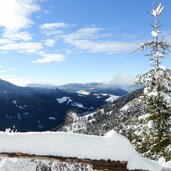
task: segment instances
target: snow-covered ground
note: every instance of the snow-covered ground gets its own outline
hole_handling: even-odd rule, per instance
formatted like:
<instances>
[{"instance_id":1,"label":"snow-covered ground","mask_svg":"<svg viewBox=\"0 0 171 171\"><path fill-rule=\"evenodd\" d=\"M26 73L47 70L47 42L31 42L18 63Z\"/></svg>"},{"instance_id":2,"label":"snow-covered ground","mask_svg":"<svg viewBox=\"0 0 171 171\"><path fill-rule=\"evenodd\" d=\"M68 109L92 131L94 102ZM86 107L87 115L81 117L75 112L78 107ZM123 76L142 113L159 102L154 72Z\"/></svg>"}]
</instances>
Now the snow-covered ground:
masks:
<instances>
[{"instance_id":1,"label":"snow-covered ground","mask_svg":"<svg viewBox=\"0 0 171 171\"><path fill-rule=\"evenodd\" d=\"M110 97L104 101L108 102L112 102L120 97L121 96L109 95Z\"/></svg>"},{"instance_id":2,"label":"snow-covered ground","mask_svg":"<svg viewBox=\"0 0 171 171\"><path fill-rule=\"evenodd\" d=\"M76 107L83 108L84 108L83 104L77 102L73 102L71 105Z\"/></svg>"},{"instance_id":3,"label":"snow-covered ground","mask_svg":"<svg viewBox=\"0 0 171 171\"><path fill-rule=\"evenodd\" d=\"M58 103L62 104L61 103L67 102L68 105L71 101L72 102L71 98L69 97L64 97L66 96L60 98L56 98L57 102L58 100Z\"/></svg>"},{"instance_id":4,"label":"snow-covered ground","mask_svg":"<svg viewBox=\"0 0 171 171\"><path fill-rule=\"evenodd\" d=\"M122 161L128 161L128 166L127 164L128 169L141 169L153 171L161 171L162 167L158 163L144 158L136 152L134 148L131 144L128 139L119 134L112 130L112 131L108 132L105 136L95 136L76 134L72 133L56 132L44 132L38 133L34 132L26 133L16 133L0 132L0 152L20 152L29 154L42 155L51 155L56 156L71 157L95 159L105 159L105 160L109 159L115 161L121 160ZM1 162L0 169L3 165Z\"/></svg>"},{"instance_id":5,"label":"snow-covered ground","mask_svg":"<svg viewBox=\"0 0 171 171\"><path fill-rule=\"evenodd\" d=\"M56 120L56 118L52 117L48 117L49 120Z\"/></svg>"},{"instance_id":6,"label":"snow-covered ground","mask_svg":"<svg viewBox=\"0 0 171 171\"><path fill-rule=\"evenodd\" d=\"M77 94L84 95L89 95L90 93L84 90L80 90L75 92L79 93Z\"/></svg>"}]
</instances>

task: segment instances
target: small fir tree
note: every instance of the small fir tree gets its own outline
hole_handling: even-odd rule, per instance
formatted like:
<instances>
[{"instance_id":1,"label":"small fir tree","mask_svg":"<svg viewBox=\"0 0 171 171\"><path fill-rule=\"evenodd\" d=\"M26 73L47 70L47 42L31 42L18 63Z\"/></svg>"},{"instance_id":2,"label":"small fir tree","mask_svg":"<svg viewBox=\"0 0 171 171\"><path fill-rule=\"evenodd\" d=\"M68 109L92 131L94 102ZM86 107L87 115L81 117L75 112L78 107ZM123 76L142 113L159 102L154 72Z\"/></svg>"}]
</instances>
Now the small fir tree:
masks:
<instances>
[{"instance_id":1,"label":"small fir tree","mask_svg":"<svg viewBox=\"0 0 171 171\"><path fill-rule=\"evenodd\" d=\"M137 77L136 83L140 85L144 84L144 89L143 93L141 97L142 101L146 106L149 113L143 117L140 117L139 122L140 123L139 128L136 133L139 137L138 139L139 143L137 143L137 147L141 153L144 153L144 155L153 159L157 159L163 156L167 160L171 160L171 71L160 65L162 60L167 54L169 51L170 46L164 39L159 37L160 32L159 29L160 25L159 21L159 17L163 10L164 6L160 4L152 10L151 14L154 18L154 24L152 24L153 30L151 33L153 38L153 41L147 41L141 45L139 49L143 50L147 49L149 53L147 55L149 58L152 68L150 71L144 74Z\"/></svg>"}]
</instances>

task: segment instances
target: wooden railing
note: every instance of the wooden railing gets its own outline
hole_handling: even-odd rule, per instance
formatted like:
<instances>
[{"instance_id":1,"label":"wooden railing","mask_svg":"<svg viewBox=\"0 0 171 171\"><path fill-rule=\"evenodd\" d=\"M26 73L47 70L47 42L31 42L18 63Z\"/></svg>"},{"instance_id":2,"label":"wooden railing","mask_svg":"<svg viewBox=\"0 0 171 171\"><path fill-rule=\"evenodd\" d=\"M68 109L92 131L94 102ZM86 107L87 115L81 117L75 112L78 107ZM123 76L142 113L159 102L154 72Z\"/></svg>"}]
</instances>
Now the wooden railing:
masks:
<instances>
[{"instance_id":1,"label":"wooden railing","mask_svg":"<svg viewBox=\"0 0 171 171\"><path fill-rule=\"evenodd\" d=\"M69 163L79 163L88 164L92 166L93 170L102 171L131 171L127 169L127 161L122 161L100 160L99 160L81 159L69 157L52 156L42 155L33 155L22 153L0 153L0 157L20 158L25 159L45 160L56 161L57 161ZM133 170L136 171L145 171L143 170Z\"/></svg>"}]
</instances>

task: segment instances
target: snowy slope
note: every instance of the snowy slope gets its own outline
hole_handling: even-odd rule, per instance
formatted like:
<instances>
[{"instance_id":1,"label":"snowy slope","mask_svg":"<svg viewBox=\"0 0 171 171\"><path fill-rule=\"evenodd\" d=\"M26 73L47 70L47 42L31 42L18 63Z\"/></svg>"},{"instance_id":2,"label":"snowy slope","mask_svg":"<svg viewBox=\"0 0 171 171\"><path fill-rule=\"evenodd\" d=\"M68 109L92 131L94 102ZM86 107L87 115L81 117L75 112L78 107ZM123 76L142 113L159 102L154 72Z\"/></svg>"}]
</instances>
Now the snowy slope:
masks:
<instances>
[{"instance_id":1,"label":"snowy slope","mask_svg":"<svg viewBox=\"0 0 171 171\"><path fill-rule=\"evenodd\" d=\"M90 93L84 90L80 90L75 92L79 93L77 94L84 95L89 95Z\"/></svg>"},{"instance_id":2,"label":"snowy slope","mask_svg":"<svg viewBox=\"0 0 171 171\"><path fill-rule=\"evenodd\" d=\"M108 102L112 102L117 99L119 98L119 96L111 95L109 95L110 97L104 101Z\"/></svg>"},{"instance_id":3,"label":"snowy slope","mask_svg":"<svg viewBox=\"0 0 171 171\"><path fill-rule=\"evenodd\" d=\"M59 102L57 103L62 103L67 102L67 104L73 101L71 99L70 97L60 97L62 98L57 98L55 99Z\"/></svg>"}]
</instances>

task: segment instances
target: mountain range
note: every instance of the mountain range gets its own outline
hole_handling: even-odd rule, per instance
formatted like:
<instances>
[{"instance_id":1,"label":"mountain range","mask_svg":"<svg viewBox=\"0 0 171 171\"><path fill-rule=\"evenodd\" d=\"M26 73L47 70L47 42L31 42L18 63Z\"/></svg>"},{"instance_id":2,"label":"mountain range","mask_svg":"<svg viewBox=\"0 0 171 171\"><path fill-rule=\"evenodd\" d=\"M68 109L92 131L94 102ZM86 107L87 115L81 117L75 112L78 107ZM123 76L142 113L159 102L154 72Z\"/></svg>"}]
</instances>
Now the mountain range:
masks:
<instances>
[{"instance_id":1,"label":"mountain range","mask_svg":"<svg viewBox=\"0 0 171 171\"><path fill-rule=\"evenodd\" d=\"M127 94L127 91L116 87L106 87L102 84L98 83L80 84L69 84L61 86L45 86L36 84L23 87L17 86L3 80L0 80L0 130L4 130L8 128L16 129L23 132L28 131L45 131L50 130L64 122L65 117L67 112L72 110L81 115L84 115L85 113L94 111L101 106L110 101L112 101L123 95Z\"/></svg>"}]
</instances>

